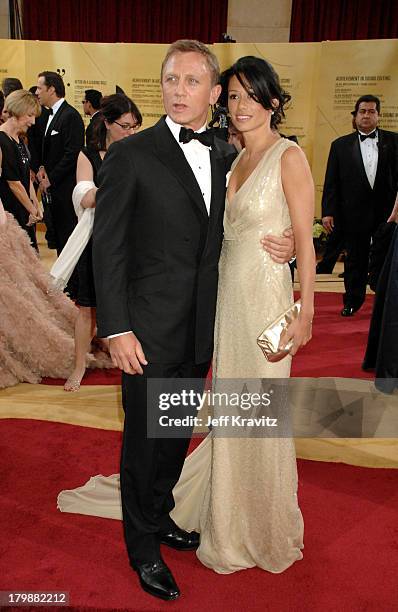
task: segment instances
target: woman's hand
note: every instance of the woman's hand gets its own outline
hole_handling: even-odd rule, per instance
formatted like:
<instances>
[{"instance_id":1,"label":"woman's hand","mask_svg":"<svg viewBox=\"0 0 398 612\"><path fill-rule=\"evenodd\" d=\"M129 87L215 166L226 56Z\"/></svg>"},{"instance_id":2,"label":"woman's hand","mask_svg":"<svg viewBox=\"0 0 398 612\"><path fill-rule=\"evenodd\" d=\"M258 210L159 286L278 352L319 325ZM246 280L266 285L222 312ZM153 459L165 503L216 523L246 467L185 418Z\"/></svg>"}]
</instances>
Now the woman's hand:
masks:
<instances>
[{"instance_id":1,"label":"woman's hand","mask_svg":"<svg viewBox=\"0 0 398 612\"><path fill-rule=\"evenodd\" d=\"M26 225L29 227L35 224L40 221L42 217L37 216L31 213L30 212L28 222Z\"/></svg>"},{"instance_id":2,"label":"woman's hand","mask_svg":"<svg viewBox=\"0 0 398 612\"><path fill-rule=\"evenodd\" d=\"M284 331L281 336L280 348L284 349L292 340L293 344L289 352L290 355L294 356L300 348L306 345L312 339L312 315L308 315L300 313L298 318L292 321Z\"/></svg>"},{"instance_id":3,"label":"woman's hand","mask_svg":"<svg viewBox=\"0 0 398 612\"><path fill-rule=\"evenodd\" d=\"M43 213L40 206L38 201L36 199L36 202L32 201L32 211L30 211L29 217L27 225L28 227L33 225L43 219Z\"/></svg>"}]
</instances>

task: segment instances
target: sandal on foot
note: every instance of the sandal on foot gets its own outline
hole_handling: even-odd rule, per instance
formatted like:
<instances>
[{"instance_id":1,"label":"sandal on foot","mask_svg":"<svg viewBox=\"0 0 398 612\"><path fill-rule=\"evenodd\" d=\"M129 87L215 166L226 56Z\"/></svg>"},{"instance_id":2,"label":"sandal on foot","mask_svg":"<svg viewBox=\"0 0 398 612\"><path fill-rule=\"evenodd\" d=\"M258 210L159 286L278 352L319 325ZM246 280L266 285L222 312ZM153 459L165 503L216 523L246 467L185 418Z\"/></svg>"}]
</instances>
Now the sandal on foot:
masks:
<instances>
[{"instance_id":1,"label":"sandal on foot","mask_svg":"<svg viewBox=\"0 0 398 612\"><path fill-rule=\"evenodd\" d=\"M75 392L79 390L80 388L81 383L81 379L79 378L75 378L71 377L66 380L66 381L64 385L64 391L69 392Z\"/></svg>"}]
</instances>

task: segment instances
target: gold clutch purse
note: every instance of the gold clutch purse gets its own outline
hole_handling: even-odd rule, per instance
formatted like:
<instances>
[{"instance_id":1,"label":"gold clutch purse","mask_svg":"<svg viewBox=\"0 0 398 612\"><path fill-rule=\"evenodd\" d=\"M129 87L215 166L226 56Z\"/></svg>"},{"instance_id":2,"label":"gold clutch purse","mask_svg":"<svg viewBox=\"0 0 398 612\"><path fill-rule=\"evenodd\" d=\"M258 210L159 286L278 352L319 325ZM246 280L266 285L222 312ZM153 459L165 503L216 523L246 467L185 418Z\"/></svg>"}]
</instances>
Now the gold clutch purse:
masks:
<instances>
[{"instance_id":1,"label":"gold clutch purse","mask_svg":"<svg viewBox=\"0 0 398 612\"><path fill-rule=\"evenodd\" d=\"M300 301L297 301L287 310L268 326L260 335L257 339L257 343L262 350L266 359L272 363L277 362L284 358L289 352L293 344L291 340L283 350L279 348L282 333L289 325L293 320L297 319L300 311L301 305Z\"/></svg>"}]
</instances>

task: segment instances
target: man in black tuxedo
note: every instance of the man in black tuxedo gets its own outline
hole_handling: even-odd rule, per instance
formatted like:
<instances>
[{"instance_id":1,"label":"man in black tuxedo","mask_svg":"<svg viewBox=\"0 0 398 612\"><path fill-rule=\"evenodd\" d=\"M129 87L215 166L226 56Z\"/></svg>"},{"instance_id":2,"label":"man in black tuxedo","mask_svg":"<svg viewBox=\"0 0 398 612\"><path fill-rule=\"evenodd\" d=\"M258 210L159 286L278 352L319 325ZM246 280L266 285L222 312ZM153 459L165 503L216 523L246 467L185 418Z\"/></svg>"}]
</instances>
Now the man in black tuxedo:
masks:
<instances>
[{"instance_id":1,"label":"man in black tuxedo","mask_svg":"<svg viewBox=\"0 0 398 612\"><path fill-rule=\"evenodd\" d=\"M160 553L160 543L182 550L195 549L199 543L199 534L182 531L168 515L174 506L172 490L179 478L190 439L154 439L147 437L147 410L154 412L159 406L147 404L147 380L153 378L186 378L205 379L213 351L213 334L218 278L218 262L222 240L226 174L236 154L235 148L205 132L209 104L215 104L220 92L218 61L205 45L196 41L177 41L170 48L163 63L161 78L164 105L167 114L155 126L111 146L100 171L93 239L93 257L97 302L98 335L110 337L110 350L114 363L123 370L122 386L125 421L121 465L121 489L125 535L130 562L138 574L142 588L154 596L169 600L179 597L179 590ZM287 262L292 252L292 239L281 239L270 252Z\"/></svg>"},{"instance_id":2,"label":"man in black tuxedo","mask_svg":"<svg viewBox=\"0 0 398 612\"><path fill-rule=\"evenodd\" d=\"M344 281L345 285L344 306L341 312L341 316L352 316L362 305L365 299L368 271L369 253L371 240L381 222L385 222L391 213L397 193L398 183L398 134L377 128L380 110L380 100L374 95L366 95L359 98L352 113L356 129L354 133L339 138L332 143L327 166L322 202L323 225L332 232L336 219L343 232L346 252Z\"/></svg>"},{"instance_id":3,"label":"man in black tuxedo","mask_svg":"<svg viewBox=\"0 0 398 612\"><path fill-rule=\"evenodd\" d=\"M28 148L31 156L30 163L31 170L33 174L32 178L36 191L39 186L39 182L36 175L40 168L42 161L42 156L44 133L47 125L49 114L49 109L41 105L41 114L36 120L35 124L29 128L27 133L28 141ZM45 198L41 197L44 211L43 221L46 226L45 238L49 249L57 249L57 243L53 226L50 207L47 203ZM36 96L37 87L33 86L28 90Z\"/></svg>"},{"instance_id":4,"label":"man in black tuxedo","mask_svg":"<svg viewBox=\"0 0 398 612\"><path fill-rule=\"evenodd\" d=\"M42 144L41 165L36 175L41 191L46 195L51 207L51 214L55 235L57 253L60 253L76 225L77 221L72 202L72 194L76 181L76 168L78 155L84 144L84 126L82 118L75 108L68 104L64 98L65 94L65 87L61 76L54 72L46 71L39 74L36 92L41 105L46 106L49 110L49 114L45 128Z\"/></svg>"},{"instance_id":5,"label":"man in black tuxedo","mask_svg":"<svg viewBox=\"0 0 398 612\"><path fill-rule=\"evenodd\" d=\"M84 99L82 102L85 115L90 117L90 122L86 129L85 136L86 146L90 145L91 143L96 125L101 120L100 111L100 105L102 97L102 93L100 91L93 89L89 89L85 91Z\"/></svg>"}]
</instances>

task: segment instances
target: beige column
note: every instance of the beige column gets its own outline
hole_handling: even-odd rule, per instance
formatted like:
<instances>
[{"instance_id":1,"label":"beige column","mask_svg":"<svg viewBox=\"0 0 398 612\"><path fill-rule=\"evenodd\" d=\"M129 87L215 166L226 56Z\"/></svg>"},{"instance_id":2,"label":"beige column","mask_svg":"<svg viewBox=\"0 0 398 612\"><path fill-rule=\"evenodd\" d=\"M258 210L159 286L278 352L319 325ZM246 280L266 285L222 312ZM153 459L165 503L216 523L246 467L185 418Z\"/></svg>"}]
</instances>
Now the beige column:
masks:
<instances>
[{"instance_id":1,"label":"beige column","mask_svg":"<svg viewBox=\"0 0 398 612\"><path fill-rule=\"evenodd\" d=\"M289 38L292 0L229 0L228 10L227 33L238 42L288 42Z\"/></svg>"},{"instance_id":2,"label":"beige column","mask_svg":"<svg viewBox=\"0 0 398 612\"><path fill-rule=\"evenodd\" d=\"M9 5L8 0L0 0L0 39L9 39Z\"/></svg>"}]
</instances>

